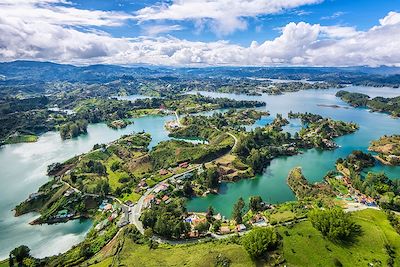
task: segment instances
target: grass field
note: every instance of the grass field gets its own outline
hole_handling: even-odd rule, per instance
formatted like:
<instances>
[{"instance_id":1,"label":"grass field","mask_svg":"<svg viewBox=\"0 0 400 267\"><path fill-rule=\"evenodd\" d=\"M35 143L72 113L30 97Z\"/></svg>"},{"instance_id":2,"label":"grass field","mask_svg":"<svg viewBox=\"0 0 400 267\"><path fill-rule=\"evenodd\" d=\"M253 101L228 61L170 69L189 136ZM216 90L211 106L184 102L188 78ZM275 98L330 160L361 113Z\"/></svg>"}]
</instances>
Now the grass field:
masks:
<instances>
[{"instance_id":1,"label":"grass field","mask_svg":"<svg viewBox=\"0 0 400 267\"><path fill-rule=\"evenodd\" d=\"M150 250L147 245L138 245L129 240L125 240L124 247L119 256L119 262L114 266L144 266L148 267L171 266L195 266L202 267L215 266L215 261L218 255L222 255L230 259L232 267L249 266L255 266L255 265L241 245L234 244L214 243L208 243L192 245L166 246L163 245L156 249ZM109 258L93 266L100 267L108 267L113 260Z\"/></svg>"},{"instance_id":2,"label":"grass field","mask_svg":"<svg viewBox=\"0 0 400 267\"><path fill-rule=\"evenodd\" d=\"M292 226L281 227L277 228L283 239L282 252L286 260L285 265L289 267L296 266L365 266L387 266L388 257L384 245L389 242L394 248L397 255L394 266L400 266L400 237L390 225L384 212L370 209L354 212L353 216L357 224L361 225L363 233L351 244L341 244L332 242L326 239L306 220ZM115 266L214 266L217 255L221 254L231 260L231 266L256 266L240 244L225 243L220 241L198 244L173 246L163 245L156 249L150 250L147 245L137 245L127 238L123 248L117 259L108 258L93 266L109 266L112 261ZM257 266L264 266L259 262Z\"/></svg>"},{"instance_id":3,"label":"grass field","mask_svg":"<svg viewBox=\"0 0 400 267\"><path fill-rule=\"evenodd\" d=\"M395 266L400 266L400 237L390 225L384 212L370 209L365 210L353 213L356 222L362 227L363 234L359 236L354 244L350 245L336 244L324 238L317 230L312 227L311 223L307 221L296 224L291 229L286 227L280 227L279 231L283 239L283 252L288 266L335 266L334 262L335 258L345 266L366 266L370 263L375 264L372 266L387 266L388 257L384 247L385 241L395 247L397 255Z\"/></svg>"},{"instance_id":4,"label":"grass field","mask_svg":"<svg viewBox=\"0 0 400 267\"><path fill-rule=\"evenodd\" d=\"M39 138L35 135L18 135L16 136L12 136L8 138L5 140L5 144L25 143L26 142L36 142L38 139Z\"/></svg>"}]
</instances>

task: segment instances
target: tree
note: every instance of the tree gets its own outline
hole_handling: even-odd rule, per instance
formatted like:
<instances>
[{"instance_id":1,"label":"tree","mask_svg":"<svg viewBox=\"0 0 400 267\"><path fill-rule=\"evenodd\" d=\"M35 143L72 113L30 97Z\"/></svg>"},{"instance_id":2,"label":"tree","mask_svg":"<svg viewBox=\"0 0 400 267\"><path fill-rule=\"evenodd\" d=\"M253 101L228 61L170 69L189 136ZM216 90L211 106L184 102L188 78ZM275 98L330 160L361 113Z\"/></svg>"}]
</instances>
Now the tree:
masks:
<instances>
[{"instance_id":1,"label":"tree","mask_svg":"<svg viewBox=\"0 0 400 267\"><path fill-rule=\"evenodd\" d=\"M206 213L206 217L208 222L212 222L214 218L213 217L215 212L213 207L211 206L209 206Z\"/></svg>"},{"instance_id":2,"label":"tree","mask_svg":"<svg viewBox=\"0 0 400 267\"><path fill-rule=\"evenodd\" d=\"M320 231L322 235L333 241L344 241L349 239L356 234L360 232L360 226L354 223L350 215L339 208L333 208L324 210L315 209L309 212L308 216L314 228Z\"/></svg>"},{"instance_id":3,"label":"tree","mask_svg":"<svg viewBox=\"0 0 400 267\"><path fill-rule=\"evenodd\" d=\"M245 206L244 200L241 196L235 204L234 204L232 216L233 218L236 222L238 224L242 223L243 210Z\"/></svg>"},{"instance_id":4,"label":"tree","mask_svg":"<svg viewBox=\"0 0 400 267\"><path fill-rule=\"evenodd\" d=\"M270 227L266 228L260 228L258 227L253 229L250 233L242 237L242 244L246 250L252 258L260 258L265 257L267 252L275 249L278 243L278 236L274 229Z\"/></svg>"},{"instance_id":5,"label":"tree","mask_svg":"<svg viewBox=\"0 0 400 267\"><path fill-rule=\"evenodd\" d=\"M251 196L249 202L249 208L254 212L261 211L262 209L262 201L263 203L261 196Z\"/></svg>"},{"instance_id":6,"label":"tree","mask_svg":"<svg viewBox=\"0 0 400 267\"><path fill-rule=\"evenodd\" d=\"M14 266L14 260L12 255L10 252L9 257L9 265L10 267Z\"/></svg>"},{"instance_id":7,"label":"tree","mask_svg":"<svg viewBox=\"0 0 400 267\"><path fill-rule=\"evenodd\" d=\"M185 181L184 185L183 186L183 192L186 197L191 197L193 194L193 189L191 185L190 181Z\"/></svg>"},{"instance_id":8,"label":"tree","mask_svg":"<svg viewBox=\"0 0 400 267\"><path fill-rule=\"evenodd\" d=\"M30 251L29 247L25 245L22 245L12 250L10 254L14 256L17 262L21 265L22 265L22 263L25 258L30 257Z\"/></svg>"},{"instance_id":9,"label":"tree","mask_svg":"<svg viewBox=\"0 0 400 267\"><path fill-rule=\"evenodd\" d=\"M200 223L196 225L194 229L200 232L201 233L207 232L209 230L210 226L211 225L207 222L203 222L205 223Z\"/></svg>"},{"instance_id":10,"label":"tree","mask_svg":"<svg viewBox=\"0 0 400 267\"><path fill-rule=\"evenodd\" d=\"M217 232L219 231L222 224L223 223L219 220L216 220L213 224L212 230L214 231L212 232Z\"/></svg>"},{"instance_id":11,"label":"tree","mask_svg":"<svg viewBox=\"0 0 400 267\"><path fill-rule=\"evenodd\" d=\"M206 184L207 188L213 188L211 189L218 188L219 182L219 176L218 172L216 168L209 168L211 169L207 169L206 174Z\"/></svg>"}]
</instances>

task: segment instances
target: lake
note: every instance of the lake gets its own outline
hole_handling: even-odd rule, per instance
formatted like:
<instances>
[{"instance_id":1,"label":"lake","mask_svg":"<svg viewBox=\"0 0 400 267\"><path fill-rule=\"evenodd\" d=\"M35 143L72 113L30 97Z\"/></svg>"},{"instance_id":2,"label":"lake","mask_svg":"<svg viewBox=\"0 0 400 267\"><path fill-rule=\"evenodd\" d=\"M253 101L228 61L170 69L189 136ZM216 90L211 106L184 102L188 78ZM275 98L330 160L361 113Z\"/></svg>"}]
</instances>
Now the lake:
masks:
<instances>
[{"instance_id":1,"label":"lake","mask_svg":"<svg viewBox=\"0 0 400 267\"><path fill-rule=\"evenodd\" d=\"M10 250L19 245L24 244L30 247L34 256L41 257L57 254L65 251L82 240L91 226L91 220L81 222L77 220L62 224L32 226L28 224L38 215L30 214L15 218L11 210L49 179L46 175L47 165L56 162L61 162L76 155L89 151L94 144L106 143L117 139L122 135L144 130L152 135L151 147L168 138L164 123L175 118L171 116L163 117L149 116L133 119L133 123L124 129L114 130L109 128L103 123L88 125L88 134L69 140L62 141L57 132L49 132L42 135L36 143L13 144L0 148L0 196L0 259L7 258ZM188 202L188 210L204 212L210 204L223 215L230 216L233 204L240 196L246 199L253 195L261 195L265 201L276 203L295 199L285 182L290 169L296 166L302 166L305 176L311 181L320 181L327 171L334 168L334 164L337 158L347 156L354 149L366 150L370 141L386 134L400 133L400 120L392 118L386 114L372 113L365 109L320 107L318 104L350 107L335 96L337 89L328 90L311 90L275 96L253 96L202 92L202 94L217 97L227 97L241 100L261 100L267 103L266 109L272 116L260 118L253 127L262 126L271 121L277 113L287 114L291 110L295 112L311 112L341 120L358 122L361 129L354 134L335 139L341 147L332 151L307 150L302 154L290 157L284 157L273 160L266 170L264 174L252 179L222 184L220 195L210 195L206 197L195 198ZM400 95L400 89L385 88L349 87L345 90L367 93L372 96L391 96ZM374 170L384 170L391 178L400 177L400 168L378 165ZM285 130L293 133L300 129L302 124L297 120L292 120ZM137 95L126 99L137 99Z\"/></svg>"},{"instance_id":2,"label":"lake","mask_svg":"<svg viewBox=\"0 0 400 267\"><path fill-rule=\"evenodd\" d=\"M28 245L31 249L34 256L41 257L57 254L66 251L73 245L83 240L85 235L92 225L89 219L83 222L76 220L63 224L31 226L27 224L39 215L29 214L15 218L11 210L19 203L27 198L30 193L37 191L40 186L48 181L49 177L46 176L46 170L48 165L54 162L62 162L76 155L87 152L97 143L107 143L117 139L124 134L128 134L134 131L139 132L144 130L152 135L151 147L163 140L168 139L168 133L164 128L164 123L174 117L149 116L133 119L134 123L124 129L114 130L108 127L103 123L88 125L88 134L73 139L62 141L58 132L49 132L42 135L36 143L27 143L8 145L0 148L0 194L1 198L0 205L0 259L7 258L10 250L22 244Z\"/></svg>"},{"instance_id":3,"label":"lake","mask_svg":"<svg viewBox=\"0 0 400 267\"><path fill-rule=\"evenodd\" d=\"M323 151L315 149L307 150L302 154L288 157L281 157L273 160L262 175L259 175L253 179L243 180L233 183L222 183L220 194L194 198L189 201L187 207L189 211L205 211L210 204L218 212L225 216L230 217L234 203L241 197L247 201L250 196L260 195L265 202L278 203L295 199L294 195L286 183L286 179L290 170L301 165L304 174L309 181L314 182L321 181L326 173L334 168L336 160L340 157L345 157L354 150L362 150L366 152L370 141L376 139L385 134L400 134L400 119L395 119L385 114L379 113L371 113L368 109L352 108L334 95L339 89L331 89L327 90L310 90L274 96L267 95L257 96L252 96L220 93L200 92L201 94L213 97L225 97L242 100L254 100L265 101L268 105L264 108L270 112L271 116L262 118L251 127L263 126L272 121L275 115L279 113L287 117L288 111L299 112L309 112L339 120L357 122L361 128L355 133L335 139L340 148L330 151ZM379 88L350 86L343 90L365 93L373 97L377 95L391 97L400 95L400 90L391 88ZM378 162L376 167L372 168L373 171L384 171L391 178L400 178L400 167L384 166ZM290 120L290 124L283 130L293 133L301 128L300 120ZM342 108L326 107L328 105L337 105Z\"/></svg>"}]
</instances>

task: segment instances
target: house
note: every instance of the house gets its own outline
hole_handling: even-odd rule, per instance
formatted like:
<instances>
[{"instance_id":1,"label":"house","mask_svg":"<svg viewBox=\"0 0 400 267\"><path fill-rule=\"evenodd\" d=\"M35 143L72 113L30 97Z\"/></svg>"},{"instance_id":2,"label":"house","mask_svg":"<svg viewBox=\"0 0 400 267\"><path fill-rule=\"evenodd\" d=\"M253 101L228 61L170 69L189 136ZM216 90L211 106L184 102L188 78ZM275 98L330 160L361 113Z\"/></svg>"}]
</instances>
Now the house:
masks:
<instances>
[{"instance_id":1,"label":"house","mask_svg":"<svg viewBox=\"0 0 400 267\"><path fill-rule=\"evenodd\" d=\"M138 185L138 187L143 188L147 187L148 186L146 182L143 180L141 180Z\"/></svg>"},{"instance_id":2,"label":"house","mask_svg":"<svg viewBox=\"0 0 400 267\"><path fill-rule=\"evenodd\" d=\"M118 217L118 213L117 212L113 212L108 218L108 222L109 220L110 222L114 220L114 219Z\"/></svg>"},{"instance_id":3,"label":"house","mask_svg":"<svg viewBox=\"0 0 400 267\"><path fill-rule=\"evenodd\" d=\"M240 224L236 226L236 230L239 232L245 231L247 229L245 225L244 224Z\"/></svg>"},{"instance_id":4,"label":"house","mask_svg":"<svg viewBox=\"0 0 400 267\"><path fill-rule=\"evenodd\" d=\"M130 200L129 200L125 202L126 205L130 207L134 205L134 203Z\"/></svg>"},{"instance_id":5,"label":"house","mask_svg":"<svg viewBox=\"0 0 400 267\"><path fill-rule=\"evenodd\" d=\"M28 200L32 200L37 198L42 195L43 195L43 192L38 192L30 194Z\"/></svg>"},{"instance_id":6,"label":"house","mask_svg":"<svg viewBox=\"0 0 400 267\"><path fill-rule=\"evenodd\" d=\"M105 206L108 204L108 200L106 199L105 198L99 206L99 210L101 211L104 210Z\"/></svg>"},{"instance_id":7,"label":"house","mask_svg":"<svg viewBox=\"0 0 400 267\"><path fill-rule=\"evenodd\" d=\"M165 183L162 183L158 185L154 190L154 191L156 194L163 191L167 190L169 188L169 184Z\"/></svg>"},{"instance_id":8,"label":"house","mask_svg":"<svg viewBox=\"0 0 400 267\"><path fill-rule=\"evenodd\" d=\"M68 197L69 196L75 193L75 190L73 189L68 189L64 194L64 196Z\"/></svg>"},{"instance_id":9,"label":"house","mask_svg":"<svg viewBox=\"0 0 400 267\"><path fill-rule=\"evenodd\" d=\"M149 195L145 197L144 202L144 207L147 208L151 206L151 204L155 202L155 195L153 194L149 194Z\"/></svg>"},{"instance_id":10,"label":"house","mask_svg":"<svg viewBox=\"0 0 400 267\"><path fill-rule=\"evenodd\" d=\"M179 166L181 168L188 168L189 164L188 162L182 162L184 163L180 163Z\"/></svg>"},{"instance_id":11,"label":"house","mask_svg":"<svg viewBox=\"0 0 400 267\"><path fill-rule=\"evenodd\" d=\"M219 232L222 234L227 234L231 233L231 231L229 227L230 226L221 226Z\"/></svg>"},{"instance_id":12,"label":"house","mask_svg":"<svg viewBox=\"0 0 400 267\"><path fill-rule=\"evenodd\" d=\"M68 214L68 210L65 209L63 210L58 211L57 215L56 216L56 217L61 218L66 218Z\"/></svg>"},{"instance_id":13,"label":"house","mask_svg":"<svg viewBox=\"0 0 400 267\"><path fill-rule=\"evenodd\" d=\"M188 234L190 239L191 238L195 238L199 237L199 232L196 230L192 231L191 230Z\"/></svg>"},{"instance_id":14,"label":"house","mask_svg":"<svg viewBox=\"0 0 400 267\"><path fill-rule=\"evenodd\" d=\"M100 231L106 227L109 223L108 219L104 219L104 220L98 223L95 228L96 231Z\"/></svg>"},{"instance_id":15,"label":"house","mask_svg":"<svg viewBox=\"0 0 400 267\"><path fill-rule=\"evenodd\" d=\"M219 213L215 215L212 217L216 220L222 220L222 215Z\"/></svg>"},{"instance_id":16,"label":"house","mask_svg":"<svg viewBox=\"0 0 400 267\"><path fill-rule=\"evenodd\" d=\"M164 195L162 198L162 201L167 202L165 201L169 200L169 196L168 195Z\"/></svg>"},{"instance_id":17,"label":"house","mask_svg":"<svg viewBox=\"0 0 400 267\"><path fill-rule=\"evenodd\" d=\"M104 208L103 210L105 211L109 211L113 210L113 206L111 204L107 204Z\"/></svg>"},{"instance_id":18,"label":"house","mask_svg":"<svg viewBox=\"0 0 400 267\"><path fill-rule=\"evenodd\" d=\"M163 176L168 174L168 171L166 169L162 169L158 172L160 173L158 174Z\"/></svg>"}]
</instances>

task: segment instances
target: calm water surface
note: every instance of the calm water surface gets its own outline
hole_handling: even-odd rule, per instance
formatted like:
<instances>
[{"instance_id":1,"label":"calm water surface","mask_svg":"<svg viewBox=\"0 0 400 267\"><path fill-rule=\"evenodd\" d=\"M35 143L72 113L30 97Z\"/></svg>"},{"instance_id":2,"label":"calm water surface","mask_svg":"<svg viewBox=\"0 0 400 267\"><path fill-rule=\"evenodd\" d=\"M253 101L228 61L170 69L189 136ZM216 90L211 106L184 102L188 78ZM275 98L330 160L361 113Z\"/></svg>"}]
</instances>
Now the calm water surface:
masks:
<instances>
[{"instance_id":1,"label":"calm water surface","mask_svg":"<svg viewBox=\"0 0 400 267\"><path fill-rule=\"evenodd\" d=\"M31 193L35 191L50 178L46 176L46 167L53 162L62 162L75 155L87 152L97 143L106 143L118 139L121 135L144 130L152 135L151 147L168 138L168 134L164 128L164 123L173 117L163 117L151 116L135 119L133 124L124 129L116 130L109 128L103 123L89 125L88 134L74 139L62 141L58 132L49 132L41 136L37 143L30 143L7 145L0 149L0 234L0 259L7 257L10 250L19 245L24 244L30 247L34 256L41 257L57 254L66 251L73 245L83 240L85 235L91 226L91 220L82 221L76 220L63 224L32 226L28 224L38 215L30 214L15 218L11 210Z\"/></svg>"},{"instance_id":2,"label":"calm water surface","mask_svg":"<svg viewBox=\"0 0 400 267\"><path fill-rule=\"evenodd\" d=\"M345 121L358 123L361 127L356 133L335 139L340 148L332 151L323 151L315 149L307 150L302 154L289 157L282 157L272 160L264 173L253 179L245 180L233 183L226 183L222 185L221 194L195 198L188 202L188 211L204 211L210 205L223 215L230 217L233 204L240 196L246 200L252 195L260 195L265 201L277 203L296 199L286 183L286 178L290 170L295 167L301 166L306 177L312 182L321 181L324 175L330 170L334 169L334 165L337 158L346 156L356 149L366 151L370 141L376 139L385 134L400 134L400 119L394 119L385 114L377 113L372 113L365 109L358 109L352 108L335 96L337 89L329 90L310 90L276 96L254 96L201 92L201 94L216 97L226 97L243 100L261 100L267 103L266 109L270 112L272 116L261 118L253 127L262 126L272 121L276 114L280 113L286 116L289 111L298 112L310 112L319 114L323 116ZM391 88L372 88L351 86L344 90L366 93L373 97L377 95L391 97L400 95L400 90ZM400 168L385 166L379 164L372 170L377 171L385 171L390 178L400 178ZM290 120L290 124L283 129L293 134L301 128L300 120ZM337 105L343 108L321 107L320 105Z\"/></svg>"},{"instance_id":3,"label":"calm water surface","mask_svg":"<svg viewBox=\"0 0 400 267\"><path fill-rule=\"evenodd\" d=\"M49 132L41 136L37 143L8 145L0 149L0 224L0 259L7 257L10 250L18 245L25 244L31 248L33 256L42 257L52 255L68 250L71 246L81 241L91 226L90 220L82 222L76 220L64 224L33 226L27 224L38 215L30 214L15 218L11 209L48 180L46 169L50 163L63 161L75 155L87 152L97 143L106 143L116 139L122 135L144 130L152 135L151 147L164 140L168 140L168 134L164 128L164 123L174 117L162 117L151 116L135 119L133 124L124 129L118 130L109 129L104 123L88 125L88 134L71 140L62 141L57 132ZM211 96L222 96L237 99L263 100L267 102L267 110L271 112L271 116L260 119L255 126L262 126L270 122L277 113L281 113L286 116L288 111L301 112L311 112L346 121L353 121L360 124L360 129L357 133L336 139L341 148L331 151L308 150L303 154L291 157L284 157L273 160L264 173L254 179L246 180L235 183L223 184L220 195L212 195L202 198L195 198L188 203L188 210L203 211L210 205L226 216L230 216L232 204L241 196L246 199L252 195L261 195L264 200L276 203L294 199L293 194L287 186L285 180L289 170L296 166L302 166L306 177L311 181L320 181L325 173L332 168L337 158L346 156L354 149L366 150L368 143L384 134L400 133L400 120L393 119L384 114L372 113L364 109L353 109L321 107L316 104L349 106L334 96L337 90L329 90L317 91L313 90L299 92L278 96L253 96L211 93L202 93ZM388 88L349 87L345 90L362 92L374 96L378 95L391 96L400 95L400 90ZM384 167L380 165L373 170L384 170L391 178L400 177L400 169L393 167ZM292 120L285 130L294 133L300 129L302 124L297 120Z\"/></svg>"}]
</instances>

